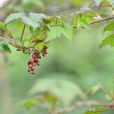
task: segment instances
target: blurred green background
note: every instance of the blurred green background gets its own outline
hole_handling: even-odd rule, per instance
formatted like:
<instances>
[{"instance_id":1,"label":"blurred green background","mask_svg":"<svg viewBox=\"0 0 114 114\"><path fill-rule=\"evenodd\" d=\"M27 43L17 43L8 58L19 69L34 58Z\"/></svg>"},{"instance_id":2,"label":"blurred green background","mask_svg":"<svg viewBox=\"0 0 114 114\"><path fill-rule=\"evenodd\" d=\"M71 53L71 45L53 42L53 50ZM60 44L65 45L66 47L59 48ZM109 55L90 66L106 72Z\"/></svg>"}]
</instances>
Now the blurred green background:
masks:
<instances>
[{"instance_id":1,"label":"blurred green background","mask_svg":"<svg viewBox=\"0 0 114 114\"><path fill-rule=\"evenodd\" d=\"M50 42L50 46L48 50L48 54L45 58L40 61L40 65L37 69L36 74L32 76L27 73L27 61L29 60L29 56L25 55L20 52L18 52L11 46L12 53L7 55L8 62L7 64L1 56L0 60L0 114L46 114L48 113L47 109L54 108L62 108L71 106L74 102L79 101L94 100L111 101L113 98L114 84L113 79L114 81L114 49L110 47L105 47L99 50L99 46L103 39L103 28L96 25L95 27L91 27L86 30L83 29L78 31L71 43L62 36ZM55 8L63 4L70 3L71 6L67 7L63 12L76 7L76 8L84 6L84 2L88 5L89 1L79 0L66 0L68 1L62 0L49 0L39 1L30 5L31 4L30 0L23 0L23 3L18 3L12 9L11 5L7 6L8 10L25 11L31 11L46 12L46 7L50 7L55 5ZM38 97L47 96L44 100L46 99L47 104L38 102L35 106L31 102L27 102L24 100L32 99ZM82 114L90 107L84 107L70 113L71 114ZM62 10L56 10L54 11L57 13L62 13ZM49 13L47 10L47 14L52 14L54 13L52 9ZM102 114L113 114L113 112L105 112ZM28 2L29 4L25 3ZM36 5L37 7L33 6ZM56 102L56 104L53 103Z\"/></svg>"}]
</instances>

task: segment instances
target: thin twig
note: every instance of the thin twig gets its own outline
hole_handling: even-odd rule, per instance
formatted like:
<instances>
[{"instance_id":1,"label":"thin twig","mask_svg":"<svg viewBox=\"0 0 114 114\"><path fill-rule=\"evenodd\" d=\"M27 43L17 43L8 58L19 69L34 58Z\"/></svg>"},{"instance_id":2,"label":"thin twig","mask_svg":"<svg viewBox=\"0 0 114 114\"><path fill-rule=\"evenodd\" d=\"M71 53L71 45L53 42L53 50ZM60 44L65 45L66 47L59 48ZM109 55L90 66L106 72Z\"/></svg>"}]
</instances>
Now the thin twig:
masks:
<instances>
[{"instance_id":1,"label":"thin twig","mask_svg":"<svg viewBox=\"0 0 114 114\"><path fill-rule=\"evenodd\" d=\"M103 22L109 20L114 19L114 15L112 16L107 17L97 20L95 20L89 23L89 25L92 24Z\"/></svg>"},{"instance_id":2,"label":"thin twig","mask_svg":"<svg viewBox=\"0 0 114 114\"><path fill-rule=\"evenodd\" d=\"M107 103L100 101L86 101L84 102L76 102L75 104L68 108L62 109L57 110L53 112L53 114L57 114L68 113L76 110L83 107L90 106L104 105L105 107L98 110L96 111L100 112L108 110L114 110L114 102L108 103L108 106ZM94 112L94 111L93 110L93 112Z\"/></svg>"},{"instance_id":3,"label":"thin twig","mask_svg":"<svg viewBox=\"0 0 114 114\"><path fill-rule=\"evenodd\" d=\"M6 40L7 42L13 46L21 51L27 50L29 51L34 47L30 46L32 47L26 47L19 45L15 42L14 43L13 39L9 38L0 37L0 41Z\"/></svg>"},{"instance_id":4,"label":"thin twig","mask_svg":"<svg viewBox=\"0 0 114 114\"><path fill-rule=\"evenodd\" d=\"M62 109L60 109L54 112L54 114L59 114L71 112L76 110L82 107L91 106L102 105L106 105L104 102L100 101L86 101L84 102L76 102L75 104L68 108Z\"/></svg>"},{"instance_id":5,"label":"thin twig","mask_svg":"<svg viewBox=\"0 0 114 114\"><path fill-rule=\"evenodd\" d=\"M114 15L112 16L106 17L99 19L93 21L88 24L89 25L90 25L103 22L106 21L114 19ZM73 28L78 28L75 26L73 26Z\"/></svg>"}]
</instances>

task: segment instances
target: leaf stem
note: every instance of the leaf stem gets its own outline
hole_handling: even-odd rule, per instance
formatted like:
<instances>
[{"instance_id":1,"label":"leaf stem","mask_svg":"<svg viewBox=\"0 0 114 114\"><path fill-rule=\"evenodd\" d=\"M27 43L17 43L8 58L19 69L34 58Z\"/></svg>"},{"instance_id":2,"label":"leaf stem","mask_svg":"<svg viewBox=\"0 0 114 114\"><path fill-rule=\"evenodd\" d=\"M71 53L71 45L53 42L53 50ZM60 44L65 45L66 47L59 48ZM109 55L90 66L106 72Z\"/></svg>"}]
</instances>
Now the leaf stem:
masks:
<instances>
[{"instance_id":1,"label":"leaf stem","mask_svg":"<svg viewBox=\"0 0 114 114\"><path fill-rule=\"evenodd\" d=\"M26 24L24 24L21 36L21 42L22 42L25 30L26 26Z\"/></svg>"}]
</instances>

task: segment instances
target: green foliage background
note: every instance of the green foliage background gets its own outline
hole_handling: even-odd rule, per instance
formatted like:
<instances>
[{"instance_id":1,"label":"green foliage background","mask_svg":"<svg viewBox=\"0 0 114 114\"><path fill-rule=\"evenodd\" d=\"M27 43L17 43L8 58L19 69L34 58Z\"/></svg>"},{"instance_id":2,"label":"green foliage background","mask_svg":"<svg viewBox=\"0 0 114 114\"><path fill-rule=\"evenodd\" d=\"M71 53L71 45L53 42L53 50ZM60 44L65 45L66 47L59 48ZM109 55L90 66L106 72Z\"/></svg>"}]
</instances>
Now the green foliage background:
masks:
<instances>
[{"instance_id":1,"label":"green foliage background","mask_svg":"<svg viewBox=\"0 0 114 114\"><path fill-rule=\"evenodd\" d=\"M85 29L80 29L74 37L73 42L68 40L69 39L64 39L64 35L59 36L58 38L51 41L50 44L47 57L41 60L40 65L37 70L36 74L32 76L26 72L27 67L26 63L29 58L29 56L16 51L16 49L11 46L10 47L12 53L8 56L8 63L5 63L3 57L0 58L0 63L1 79L2 81L2 71L6 73L4 77L8 80L8 88L6 87L11 94L10 98L4 91L5 83L0 86L0 113L3 114L4 110L3 105L3 98L7 99L7 103L11 99L13 114L39 114L37 113L43 114L47 114L47 110L43 107L39 101L35 100L35 106L32 100L36 99L36 95L45 96L46 103L48 108L53 108L53 106L57 109L71 106L74 102L78 101L93 100L100 100L108 102L113 100L114 96L113 94L114 88L114 81L113 83L114 77L114 49L108 46L99 49L99 46L104 46L108 44L114 46L112 41L110 44L110 39L113 39L113 36L109 38L107 42L107 34L111 35L109 34L112 32L106 33L106 39L104 40L105 36L104 35L104 30L107 31L111 29L110 25L105 26L105 28L98 25L94 25L96 26ZM5 9L19 11L24 11L28 12L33 11L48 13L46 10L46 7L54 6L54 4L58 6L63 4L67 1L63 0L57 0L54 2L50 0L44 0L43 2L40 0L36 0L32 1L28 0L22 0L22 2L12 6L12 3ZM90 2L89 0L85 1L86 0L68 0L67 3L71 3L71 9L76 7L82 7L89 4ZM81 108L75 110L69 114L82 114L86 111L92 107L85 107ZM102 114L113 114L113 111L107 112L102 112ZM63 12L58 10L55 14L60 14ZM56 33L55 28L52 32L55 36ZM102 0L96 0L98 5ZM66 8L64 12L69 11L70 8ZM15 29L14 32L15 34L20 29ZM50 14L54 14L53 10ZM75 88L75 92L71 89ZM110 3L113 4L113 1Z\"/></svg>"}]
</instances>

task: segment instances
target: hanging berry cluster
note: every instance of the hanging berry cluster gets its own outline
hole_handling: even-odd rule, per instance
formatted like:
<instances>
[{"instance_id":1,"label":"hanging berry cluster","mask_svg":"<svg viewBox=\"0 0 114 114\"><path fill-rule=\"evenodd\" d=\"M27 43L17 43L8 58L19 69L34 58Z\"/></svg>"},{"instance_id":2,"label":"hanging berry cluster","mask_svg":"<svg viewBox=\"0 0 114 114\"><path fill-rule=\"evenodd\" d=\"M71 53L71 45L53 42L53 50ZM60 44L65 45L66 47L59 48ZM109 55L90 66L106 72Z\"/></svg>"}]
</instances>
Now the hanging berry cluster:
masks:
<instances>
[{"instance_id":1,"label":"hanging berry cluster","mask_svg":"<svg viewBox=\"0 0 114 114\"><path fill-rule=\"evenodd\" d=\"M35 70L37 66L38 64L39 66L39 62L41 58L41 54L44 58L47 54L47 47L45 45L42 50L43 51L36 51L32 52L32 54L29 61L28 62L28 73L30 74L34 74L35 72Z\"/></svg>"}]
</instances>

